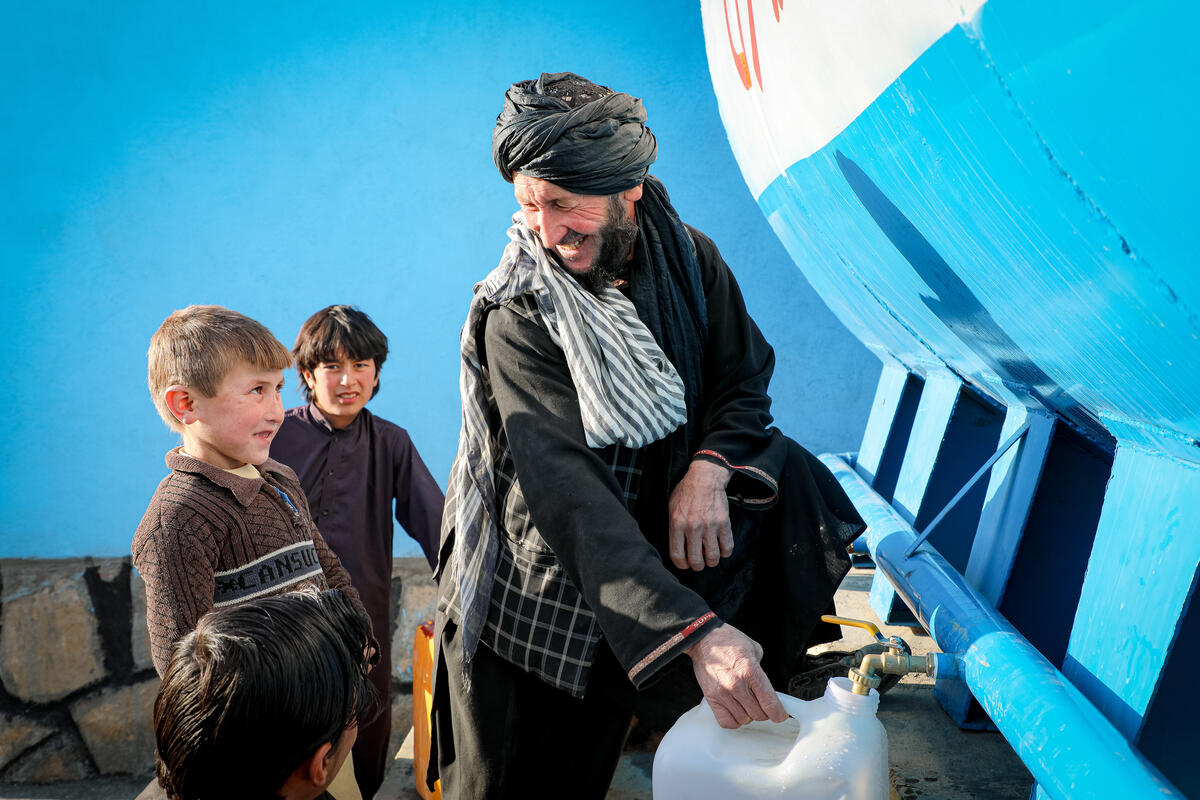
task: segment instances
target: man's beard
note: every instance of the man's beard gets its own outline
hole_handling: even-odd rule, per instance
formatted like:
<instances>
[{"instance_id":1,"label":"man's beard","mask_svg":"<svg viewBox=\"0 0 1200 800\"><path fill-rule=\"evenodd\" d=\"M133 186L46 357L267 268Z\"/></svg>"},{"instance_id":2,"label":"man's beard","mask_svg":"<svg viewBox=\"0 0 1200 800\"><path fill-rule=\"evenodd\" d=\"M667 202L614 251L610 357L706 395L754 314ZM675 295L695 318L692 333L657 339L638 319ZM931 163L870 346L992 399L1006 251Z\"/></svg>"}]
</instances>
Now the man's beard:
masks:
<instances>
[{"instance_id":1,"label":"man's beard","mask_svg":"<svg viewBox=\"0 0 1200 800\"><path fill-rule=\"evenodd\" d=\"M638 234L637 224L629 215L619 195L613 195L608 198L608 219L596 233L597 247L592 263L586 272L573 275L588 292L599 295L626 271L626 263Z\"/></svg>"}]
</instances>

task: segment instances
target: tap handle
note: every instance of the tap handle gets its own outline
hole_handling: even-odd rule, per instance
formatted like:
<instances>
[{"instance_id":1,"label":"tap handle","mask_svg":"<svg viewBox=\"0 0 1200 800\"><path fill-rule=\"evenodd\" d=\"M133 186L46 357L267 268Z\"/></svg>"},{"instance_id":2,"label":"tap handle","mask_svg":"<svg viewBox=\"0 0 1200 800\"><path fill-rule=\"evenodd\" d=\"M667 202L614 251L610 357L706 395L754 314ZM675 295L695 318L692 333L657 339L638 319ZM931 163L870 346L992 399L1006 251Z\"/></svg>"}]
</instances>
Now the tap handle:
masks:
<instances>
[{"instance_id":1,"label":"tap handle","mask_svg":"<svg viewBox=\"0 0 1200 800\"><path fill-rule=\"evenodd\" d=\"M911 654L911 649L905 641L897 636L885 637L877 626L869 621L830 615L822 615L821 620L827 623L860 628L870 632L877 642L884 645L897 652L901 652L905 654Z\"/></svg>"}]
</instances>

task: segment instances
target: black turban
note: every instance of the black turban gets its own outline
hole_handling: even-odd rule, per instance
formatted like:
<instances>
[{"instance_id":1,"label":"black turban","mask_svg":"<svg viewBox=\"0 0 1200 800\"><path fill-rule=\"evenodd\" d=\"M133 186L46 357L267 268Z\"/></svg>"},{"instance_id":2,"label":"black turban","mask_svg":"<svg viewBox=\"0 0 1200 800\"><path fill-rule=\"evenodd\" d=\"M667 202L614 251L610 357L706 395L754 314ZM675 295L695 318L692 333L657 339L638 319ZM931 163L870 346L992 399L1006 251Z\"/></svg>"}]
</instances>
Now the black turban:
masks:
<instances>
[{"instance_id":1,"label":"black turban","mask_svg":"<svg viewBox=\"0 0 1200 800\"><path fill-rule=\"evenodd\" d=\"M640 100L624 93L611 93L572 109L565 100L547 94L547 88L560 81L591 83L572 73L543 73L539 79L516 82L506 92L504 105L493 131L493 158L503 177L511 183L515 172L546 180L570 192L587 195L612 195L642 184L657 153L656 138L645 124L646 113Z\"/></svg>"}]
</instances>

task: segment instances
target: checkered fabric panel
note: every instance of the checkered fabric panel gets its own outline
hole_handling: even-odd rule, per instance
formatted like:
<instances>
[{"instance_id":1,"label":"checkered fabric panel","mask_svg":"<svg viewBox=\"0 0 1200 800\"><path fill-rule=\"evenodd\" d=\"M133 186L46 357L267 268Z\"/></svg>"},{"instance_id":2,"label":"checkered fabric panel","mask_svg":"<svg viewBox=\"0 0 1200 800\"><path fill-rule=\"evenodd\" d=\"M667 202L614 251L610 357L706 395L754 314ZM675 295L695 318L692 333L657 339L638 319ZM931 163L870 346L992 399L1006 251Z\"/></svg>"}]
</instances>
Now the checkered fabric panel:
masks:
<instances>
[{"instance_id":1,"label":"checkered fabric panel","mask_svg":"<svg viewBox=\"0 0 1200 800\"><path fill-rule=\"evenodd\" d=\"M498 497L504 500L499 555L482 641L505 659L571 695L582 698L602 634L596 618L531 520L501 425L496 451L502 454L495 472ZM596 450L610 465L628 507L635 502L641 475L640 450L615 445ZM456 620L460 613L455 581L443 582L448 591L441 604Z\"/></svg>"}]
</instances>

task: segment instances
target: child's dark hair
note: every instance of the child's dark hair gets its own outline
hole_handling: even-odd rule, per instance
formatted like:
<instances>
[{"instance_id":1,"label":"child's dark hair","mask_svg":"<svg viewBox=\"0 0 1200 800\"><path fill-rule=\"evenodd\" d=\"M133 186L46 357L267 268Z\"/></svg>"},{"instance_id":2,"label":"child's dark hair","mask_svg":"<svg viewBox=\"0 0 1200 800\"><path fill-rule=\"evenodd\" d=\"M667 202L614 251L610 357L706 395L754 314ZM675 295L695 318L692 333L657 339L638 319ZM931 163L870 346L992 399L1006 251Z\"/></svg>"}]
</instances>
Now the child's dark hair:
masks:
<instances>
[{"instance_id":1,"label":"child's dark hair","mask_svg":"<svg viewBox=\"0 0 1200 800\"><path fill-rule=\"evenodd\" d=\"M380 710L379 698L367 675L379 652L368 621L339 590L307 590L253 599L240 605L212 609L199 620L196 629L176 643L154 706L154 722L158 756L156 775L171 800L200 800L217 797L273 797L292 772L326 743L336 747L349 726L368 723Z\"/></svg>"},{"instance_id":2,"label":"child's dark hair","mask_svg":"<svg viewBox=\"0 0 1200 800\"><path fill-rule=\"evenodd\" d=\"M388 339L366 313L351 305L331 305L313 314L301 327L292 350L306 399L312 401L312 392L304 378L304 373L314 371L319 364L344 360L374 359L377 375L388 355ZM381 384L377 382L371 398L378 394Z\"/></svg>"}]
</instances>

